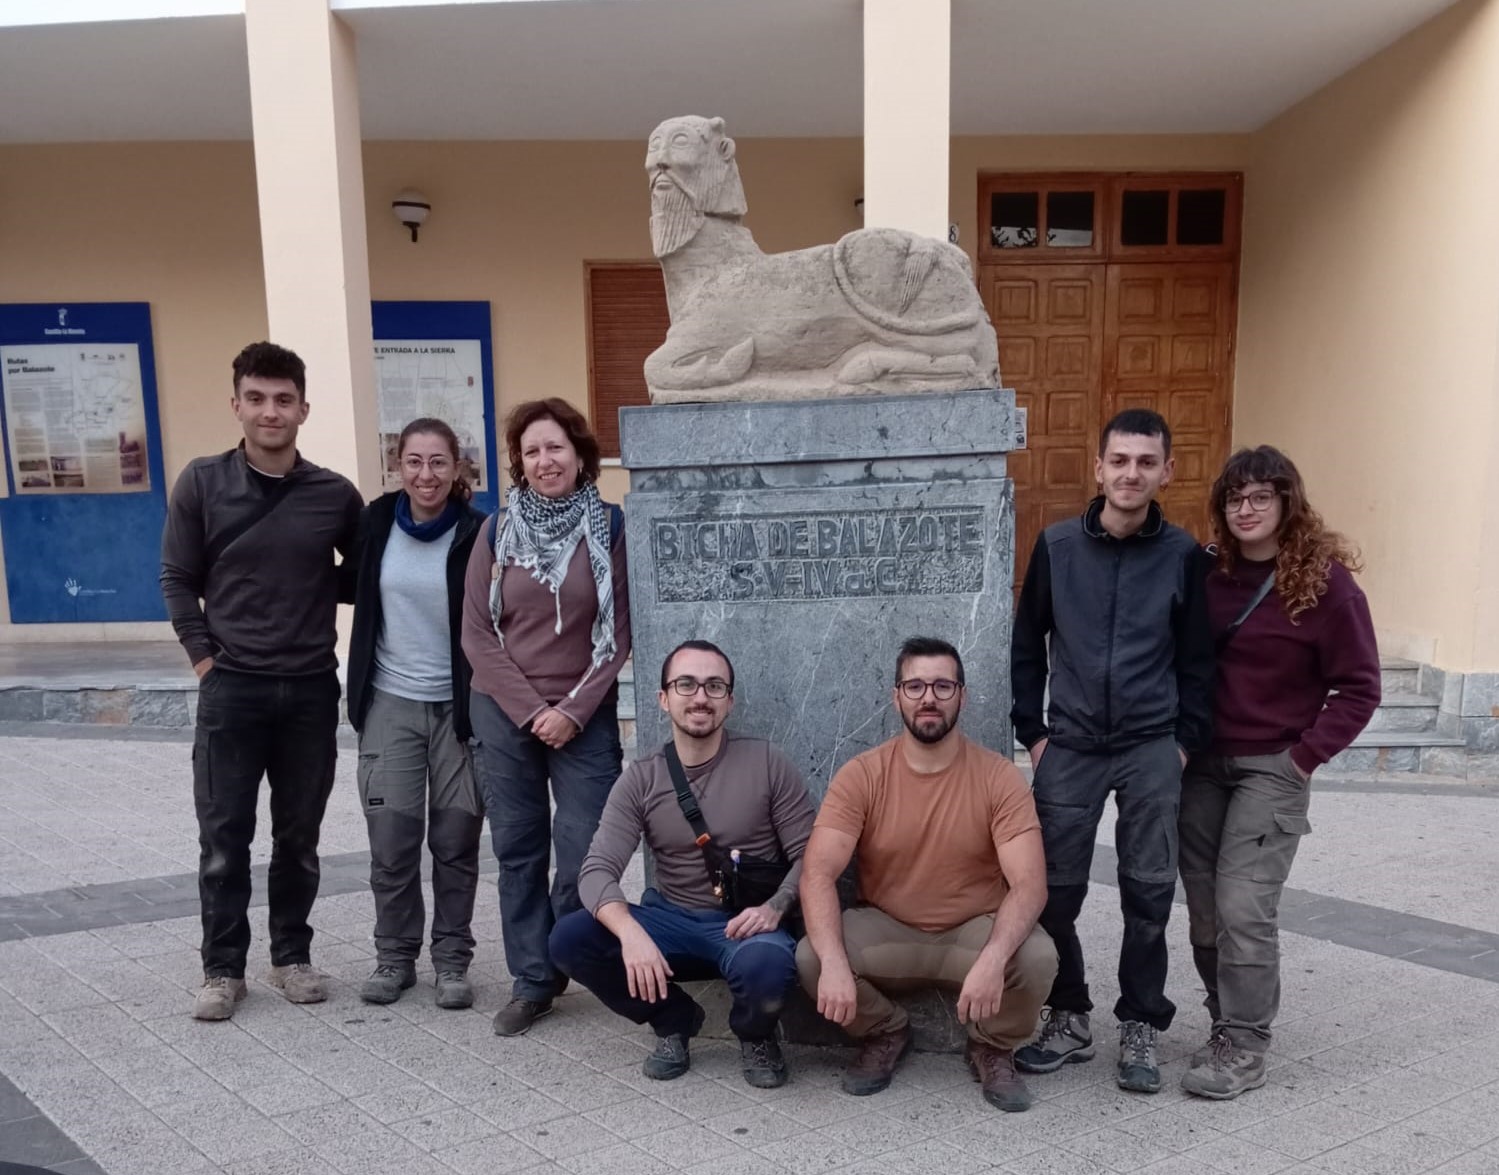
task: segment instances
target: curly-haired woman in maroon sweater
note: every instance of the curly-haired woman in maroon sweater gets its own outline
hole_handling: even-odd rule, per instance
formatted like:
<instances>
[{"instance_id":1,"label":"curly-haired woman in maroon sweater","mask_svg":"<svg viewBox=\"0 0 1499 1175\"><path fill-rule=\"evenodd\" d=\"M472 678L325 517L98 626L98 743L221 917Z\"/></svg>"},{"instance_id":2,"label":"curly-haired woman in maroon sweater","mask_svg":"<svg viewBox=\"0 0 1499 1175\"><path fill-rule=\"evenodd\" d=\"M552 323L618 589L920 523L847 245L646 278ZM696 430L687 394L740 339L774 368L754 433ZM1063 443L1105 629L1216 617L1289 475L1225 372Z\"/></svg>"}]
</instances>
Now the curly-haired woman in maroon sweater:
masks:
<instances>
[{"instance_id":1,"label":"curly-haired woman in maroon sweater","mask_svg":"<svg viewBox=\"0 0 1499 1175\"><path fill-rule=\"evenodd\" d=\"M1301 836L1309 831L1310 774L1358 736L1380 702L1379 660L1368 604L1352 575L1360 566L1352 544L1327 527L1308 502L1302 478L1291 460L1270 445L1234 453L1212 488L1213 519L1219 539L1218 566L1208 579L1207 597L1213 631L1219 643L1213 743L1209 753L1192 758L1184 774L1180 816L1180 869L1187 895L1192 948L1213 1021L1211 1037L1181 1081L1187 1093L1225 1100L1265 1083L1265 1057L1280 996L1277 909Z\"/></svg>"}]
</instances>

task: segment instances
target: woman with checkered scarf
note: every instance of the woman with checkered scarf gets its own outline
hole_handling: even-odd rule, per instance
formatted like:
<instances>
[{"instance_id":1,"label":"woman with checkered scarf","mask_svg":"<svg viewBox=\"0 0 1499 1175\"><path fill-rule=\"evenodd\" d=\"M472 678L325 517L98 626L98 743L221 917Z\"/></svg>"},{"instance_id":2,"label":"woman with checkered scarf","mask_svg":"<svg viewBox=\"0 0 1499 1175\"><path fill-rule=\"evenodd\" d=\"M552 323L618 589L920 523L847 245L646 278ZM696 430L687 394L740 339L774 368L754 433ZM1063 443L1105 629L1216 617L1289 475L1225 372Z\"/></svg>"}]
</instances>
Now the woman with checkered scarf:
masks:
<instances>
[{"instance_id":1,"label":"woman with checkered scarf","mask_svg":"<svg viewBox=\"0 0 1499 1175\"><path fill-rule=\"evenodd\" d=\"M519 1035L549 1012L568 980L551 966L546 942L556 919L578 908L577 875L622 762L617 716L617 677L631 649L622 510L598 496L599 446L584 417L563 399L551 398L520 404L508 416L504 430L512 483L506 505L487 522L468 566L461 646L474 668L471 707L476 765L497 860L504 950L513 981L510 1000L494 1019L496 1035ZM556 870L548 891L553 848Z\"/></svg>"}]
</instances>

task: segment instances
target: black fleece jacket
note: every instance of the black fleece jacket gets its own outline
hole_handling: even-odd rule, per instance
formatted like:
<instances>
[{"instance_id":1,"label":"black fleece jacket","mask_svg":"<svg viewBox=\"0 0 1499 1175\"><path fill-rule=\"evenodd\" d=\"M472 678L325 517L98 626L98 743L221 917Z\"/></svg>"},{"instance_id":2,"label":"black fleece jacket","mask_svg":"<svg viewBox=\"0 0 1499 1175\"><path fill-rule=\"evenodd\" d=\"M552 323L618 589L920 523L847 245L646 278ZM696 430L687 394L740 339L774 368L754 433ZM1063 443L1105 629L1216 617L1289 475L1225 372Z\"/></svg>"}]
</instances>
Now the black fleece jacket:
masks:
<instances>
[{"instance_id":1,"label":"black fleece jacket","mask_svg":"<svg viewBox=\"0 0 1499 1175\"><path fill-rule=\"evenodd\" d=\"M372 699L375 648L383 620L380 592L380 567L395 520L396 501L404 491L393 491L371 501L359 517L356 562L358 573L347 673L348 683L347 706L351 724L361 731ZM470 506L460 515L445 565L453 680L454 727L458 738L466 742L472 735L469 713L469 694L472 671L460 645L464 580L473 545L486 516Z\"/></svg>"},{"instance_id":2,"label":"black fleece jacket","mask_svg":"<svg viewBox=\"0 0 1499 1175\"><path fill-rule=\"evenodd\" d=\"M1207 749L1211 735L1215 662L1205 591L1208 558L1189 533L1168 523L1153 502L1143 529L1124 539L1116 539L1101 527L1101 496L1079 517L1051 525L1037 538L1015 615L1012 651L1013 720L1018 739L1028 748L1044 737L1072 750L1106 753L1170 734L1188 753ZM1042 711L1049 676L1050 706Z\"/></svg>"}]
</instances>

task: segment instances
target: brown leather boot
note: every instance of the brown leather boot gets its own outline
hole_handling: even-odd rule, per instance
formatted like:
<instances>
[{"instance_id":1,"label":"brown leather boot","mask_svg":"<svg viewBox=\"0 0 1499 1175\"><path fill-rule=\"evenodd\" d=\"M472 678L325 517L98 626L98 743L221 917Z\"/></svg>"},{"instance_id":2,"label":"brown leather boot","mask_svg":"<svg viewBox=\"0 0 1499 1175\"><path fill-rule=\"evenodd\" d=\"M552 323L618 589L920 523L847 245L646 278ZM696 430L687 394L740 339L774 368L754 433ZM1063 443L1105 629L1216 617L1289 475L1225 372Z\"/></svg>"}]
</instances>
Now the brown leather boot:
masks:
<instances>
[{"instance_id":1,"label":"brown leather boot","mask_svg":"<svg viewBox=\"0 0 1499 1175\"><path fill-rule=\"evenodd\" d=\"M908 1026L892 1032L868 1036L860 1042L860 1051L845 1071L842 1080L843 1091L854 1096L871 1095L887 1088L899 1063L910 1050L913 1044L912 1034Z\"/></svg>"},{"instance_id":2,"label":"brown leather boot","mask_svg":"<svg viewBox=\"0 0 1499 1175\"><path fill-rule=\"evenodd\" d=\"M1032 1096L1016 1069L1013 1050L1001 1049L980 1041L970 1040L967 1049L967 1060L974 1079L981 1082L985 1101L1006 1112L1019 1112L1027 1110L1033 1103Z\"/></svg>"}]
</instances>

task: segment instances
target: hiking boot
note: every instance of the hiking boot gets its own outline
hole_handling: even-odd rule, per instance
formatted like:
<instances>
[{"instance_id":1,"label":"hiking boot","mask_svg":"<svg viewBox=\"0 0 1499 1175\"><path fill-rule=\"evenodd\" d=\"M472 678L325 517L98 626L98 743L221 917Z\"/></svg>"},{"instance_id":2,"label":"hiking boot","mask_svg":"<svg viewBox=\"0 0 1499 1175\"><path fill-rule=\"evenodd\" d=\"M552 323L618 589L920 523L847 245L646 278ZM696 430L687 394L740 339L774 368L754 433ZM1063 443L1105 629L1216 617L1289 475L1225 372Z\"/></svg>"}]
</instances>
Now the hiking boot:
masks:
<instances>
[{"instance_id":1,"label":"hiking boot","mask_svg":"<svg viewBox=\"0 0 1499 1175\"><path fill-rule=\"evenodd\" d=\"M297 963L281 966L272 966L264 979L267 984L280 990L288 1001L297 1004L307 1004L321 1002L327 998L323 977L310 963Z\"/></svg>"},{"instance_id":2,"label":"hiking boot","mask_svg":"<svg viewBox=\"0 0 1499 1175\"><path fill-rule=\"evenodd\" d=\"M888 1087L900 1062L912 1048L914 1039L909 1026L894 1031L865 1037L860 1043L860 1051L843 1074L841 1084L844 1091L852 1096L867 1096L881 1091Z\"/></svg>"},{"instance_id":3,"label":"hiking boot","mask_svg":"<svg viewBox=\"0 0 1499 1175\"><path fill-rule=\"evenodd\" d=\"M359 994L362 1001L369 1004L386 1005L396 1002L403 991L414 986L416 982L415 964L409 961L393 963L379 963L362 985Z\"/></svg>"},{"instance_id":4,"label":"hiking boot","mask_svg":"<svg viewBox=\"0 0 1499 1175\"><path fill-rule=\"evenodd\" d=\"M464 971L452 970L441 970L436 973L435 988L435 1002L437 1007L449 1010L470 1008L474 1001L473 987Z\"/></svg>"},{"instance_id":5,"label":"hiking boot","mask_svg":"<svg viewBox=\"0 0 1499 1175\"><path fill-rule=\"evenodd\" d=\"M1013 1050L1001 1049L986 1043L971 1040L967 1046L966 1059L974 1079L982 1083L983 1096L988 1103L1005 1112L1021 1112L1029 1109L1033 1102L1032 1095L1016 1070Z\"/></svg>"},{"instance_id":6,"label":"hiking boot","mask_svg":"<svg viewBox=\"0 0 1499 1175\"><path fill-rule=\"evenodd\" d=\"M1120 1055L1117 1072L1117 1083L1120 1088L1136 1092L1154 1093L1160 1089L1161 1077L1156 1057L1157 1031L1153 1026L1139 1021L1123 1021L1120 1025Z\"/></svg>"},{"instance_id":7,"label":"hiking boot","mask_svg":"<svg viewBox=\"0 0 1499 1175\"><path fill-rule=\"evenodd\" d=\"M694 1009L691 1028L687 1034L675 1033L657 1036L656 1049L646 1057L642 1065L642 1072L647 1078L664 1081L680 1077L688 1071L691 1063L688 1041L701 1030L706 1017L705 1010L693 1000Z\"/></svg>"},{"instance_id":8,"label":"hiking boot","mask_svg":"<svg viewBox=\"0 0 1499 1175\"><path fill-rule=\"evenodd\" d=\"M773 1039L759 1040L744 1040L740 1041L742 1070L745 1081L752 1087L766 1089L777 1088L785 1084L788 1078L787 1065L778 1043Z\"/></svg>"},{"instance_id":9,"label":"hiking boot","mask_svg":"<svg viewBox=\"0 0 1499 1175\"><path fill-rule=\"evenodd\" d=\"M1214 1100L1231 1100L1247 1090L1260 1088L1266 1081L1266 1060L1263 1054L1237 1047L1228 1033L1220 1029L1210 1039L1204 1060L1193 1065L1181 1078L1181 1087L1187 1093Z\"/></svg>"},{"instance_id":10,"label":"hiking boot","mask_svg":"<svg viewBox=\"0 0 1499 1175\"><path fill-rule=\"evenodd\" d=\"M205 976L203 985L197 994L191 1016L197 1020L212 1021L226 1020L232 1017L236 1004L247 997L247 986L244 979L225 976Z\"/></svg>"},{"instance_id":11,"label":"hiking boot","mask_svg":"<svg viewBox=\"0 0 1499 1175\"><path fill-rule=\"evenodd\" d=\"M1085 1062L1092 1059L1095 1054L1087 1013L1044 1007L1040 1033L1036 1039L1015 1052L1015 1066L1024 1072L1039 1073L1053 1073L1064 1064Z\"/></svg>"},{"instance_id":12,"label":"hiking boot","mask_svg":"<svg viewBox=\"0 0 1499 1175\"><path fill-rule=\"evenodd\" d=\"M526 1033L535 1021L549 1014L554 1010L553 1002L550 998L542 1001L532 1000L517 996L512 998L495 1016L493 1022L494 1035L505 1037L516 1036Z\"/></svg>"}]
</instances>

